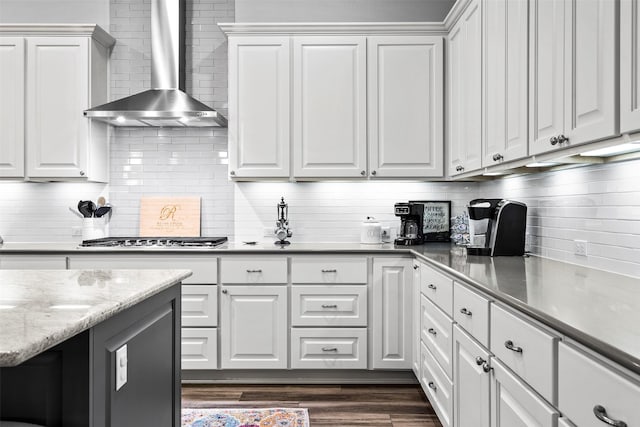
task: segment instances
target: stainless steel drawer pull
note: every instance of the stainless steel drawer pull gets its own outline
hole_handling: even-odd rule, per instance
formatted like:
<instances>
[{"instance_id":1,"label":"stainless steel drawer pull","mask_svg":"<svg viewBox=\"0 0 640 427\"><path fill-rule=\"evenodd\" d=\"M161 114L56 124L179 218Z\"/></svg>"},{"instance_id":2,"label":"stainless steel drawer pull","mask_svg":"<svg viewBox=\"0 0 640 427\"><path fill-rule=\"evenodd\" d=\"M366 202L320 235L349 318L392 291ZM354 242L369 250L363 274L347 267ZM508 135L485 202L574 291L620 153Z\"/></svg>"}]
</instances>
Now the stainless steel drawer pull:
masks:
<instances>
[{"instance_id":1,"label":"stainless steel drawer pull","mask_svg":"<svg viewBox=\"0 0 640 427\"><path fill-rule=\"evenodd\" d=\"M466 308L462 308L460 311L460 313L462 313L464 315L468 316L472 316L472 312L470 311Z\"/></svg>"},{"instance_id":2,"label":"stainless steel drawer pull","mask_svg":"<svg viewBox=\"0 0 640 427\"><path fill-rule=\"evenodd\" d=\"M435 336L437 335L437 331L433 328L429 328L428 330L428 334L429 333Z\"/></svg>"},{"instance_id":3,"label":"stainless steel drawer pull","mask_svg":"<svg viewBox=\"0 0 640 427\"><path fill-rule=\"evenodd\" d=\"M337 273L337 269L322 269L321 272L324 273Z\"/></svg>"},{"instance_id":4,"label":"stainless steel drawer pull","mask_svg":"<svg viewBox=\"0 0 640 427\"><path fill-rule=\"evenodd\" d=\"M323 347L322 350L324 352L338 352L338 349L335 347Z\"/></svg>"},{"instance_id":5,"label":"stainless steel drawer pull","mask_svg":"<svg viewBox=\"0 0 640 427\"><path fill-rule=\"evenodd\" d=\"M335 304L322 304L321 307L325 309L333 308L337 308L337 305Z\"/></svg>"},{"instance_id":6,"label":"stainless steel drawer pull","mask_svg":"<svg viewBox=\"0 0 640 427\"><path fill-rule=\"evenodd\" d=\"M227 294L228 292L228 290L224 289L221 291L223 294Z\"/></svg>"},{"instance_id":7,"label":"stainless steel drawer pull","mask_svg":"<svg viewBox=\"0 0 640 427\"><path fill-rule=\"evenodd\" d=\"M607 415L606 409L600 405L596 405L593 409L594 414L599 420L608 425L616 427L627 427L627 423L623 421L611 419Z\"/></svg>"},{"instance_id":8,"label":"stainless steel drawer pull","mask_svg":"<svg viewBox=\"0 0 640 427\"><path fill-rule=\"evenodd\" d=\"M433 383L435 382L429 382L428 385L428 387L435 391L437 391L437 388L435 384Z\"/></svg>"},{"instance_id":9,"label":"stainless steel drawer pull","mask_svg":"<svg viewBox=\"0 0 640 427\"><path fill-rule=\"evenodd\" d=\"M247 269L246 272L249 273L262 273L262 270L260 269Z\"/></svg>"},{"instance_id":10,"label":"stainless steel drawer pull","mask_svg":"<svg viewBox=\"0 0 640 427\"><path fill-rule=\"evenodd\" d=\"M509 340L506 340L504 344L506 348L512 351L519 353L523 353L523 349L520 347L514 345L513 341Z\"/></svg>"},{"instance_id":11,"label":"stainless steel drawer pull","mask_svg":"<svg viewBox=\"0 0 640 427\"><path fill-rule=\"evenodd\" d=\"M434 291L438 288L435 285L431 284L430 285L429 283L428 288L434 290Z\"/></svg>"}]
</instances>

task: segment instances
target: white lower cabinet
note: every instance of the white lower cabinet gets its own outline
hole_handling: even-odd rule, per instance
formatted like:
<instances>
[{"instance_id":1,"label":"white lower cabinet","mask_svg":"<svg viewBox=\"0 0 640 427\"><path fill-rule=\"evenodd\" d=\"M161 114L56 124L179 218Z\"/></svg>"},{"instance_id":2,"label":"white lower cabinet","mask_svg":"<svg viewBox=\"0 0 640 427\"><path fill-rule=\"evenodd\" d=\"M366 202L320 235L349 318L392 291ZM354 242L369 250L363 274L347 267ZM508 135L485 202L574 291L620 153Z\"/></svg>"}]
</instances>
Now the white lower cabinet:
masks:
<instances>
[{"instance_id":1,"label":"white lower cabinet","mask_svg":"<svg viewBox=\"0 0 640 427\"><path fill-rule=\"evenodd\" d=\"M445 373L424 344L421 345L421 361L419 381L423 389L443 426L448 427L452 426L453 396L453 385Z\"/></svg>"},{"instance_id":2,"label":"white lower cabinet","mask_svg":"<svg viewBox=\"0 0 640 427\"><path fill-rule=\"evenodd\" d=\"M287 369L287 342L288 338L287 315L287 287L283 285L279 286L246 285L244 286L222 286L221 295L221 317L220 321L221 335L221 368L226 369Z\"/></svg>"},{"instance_id":3,"label":"white lower cabinet","mask_svg":"<svg viewBox=\"0 0 640 427\"><path fill-rule=\"evenodd\" d=\"M421 292L420 290L421 272L426 266L421 263L415 262L413 267L414 271L412 286L412 292L411 296L412 300L412 336L411 338L413 346L413 353L412 370L418 379L420 376L420 367L421 345L421 341L420 336L421 332L420 323L420 298Z\"/></svg>"},{"instance_id":4,"label":"white lower cabinet","mask_svg":"<svg viewBox=\"0 0 640 427\"><path fill-rule=\"evenodd\" d=\"M181 317L183 327L217 327L218 290L217 286L205 285L182 285L181 291L182 295L181 302Z\"/></svg>"},{"instance_id":5,"label":"white lower cabinet","mask_svg":"<svg viewBox=\"0 0 640 427\"><path fill-rule=\"evenodd\" d=\"M453 418L455 427L490 427L490 394L491 390L490 357L489 351L480 345L455 324L453 328L453 365L454 369L453 380L454 402Z\"/></svg>"},{"instance_id":6,"label":"white lower cabinet","mask_svg":"<svg viewBox=\"0 0 640 427\"><path fill-rule=\"evenodd\" d=\"M638 407L640 400L640 382L631 379L607 366L593 357L568 344L560 343L558 352L559 366L559 409L577 425L581 427L599 427L604 425L621 426L625 425L631 427L640 425L640 411Z\"/></svg>"},{"instance_id":7,"label":"white lower cabinet","mask_svg":"<svg viewBox=\"0 0 640 427\"><path fill-rule=\"evenodd\" d=\"M558 411L542 399L525 383L514 374L504 365L494 357L490 362L493 369L492 388L491 427L556 427L559 415Z\"/></svg>"},{"instance_id":8,"label":"white lower cabinet","mask_svg":"<svg viewBox=\"0 0 640 427\"><path fill-rule=\"evenodd\" d=\"M410 369L412 356L411 335L411 280L413 276L412 260L408 258L374 258L373 265L373 355L372 360L374 369Z\"/></svg>"},{"instance_id":9,"label":"white lower cabinet","mask_svg":"<svg viewBox=\"0 0 640 427\"><path fill-rule=\"evenodd\" d=\"M304 328L291 328L291 368L296 369L367 369L367 328L324 328L320 329Z\"/></svg>"},{"instance_id":10,"label":"white lower cabinet","mask_svg":"<svg viewBox=\"0 0 640 427\"><path fill-rule=\"evenodd\" d=\"M421 297L421 339L447 374L449 378L452 378L453 367L452 358L452 322L450 318L423 295Z\"/></svg>"},{"instance_id":11,"label":"white lower cabinet","mask_svg":"<svg viewBox=\"0 0 640 427\"><path fill-rule=\"evenodd\" d=\"M367 326L367 285L292 285L291 290L291 326Z\"/></svg>"},{"instance_id":12,"label":"white lower cabinet","mask_svg":"<svg viewBox=\"0 0 640 427\"><path fill-rule=\"evenodd\" d=\"M202 370L217 369L217 328L181 328L181 357L183 370Z\"/></svg>"}]
</instances>

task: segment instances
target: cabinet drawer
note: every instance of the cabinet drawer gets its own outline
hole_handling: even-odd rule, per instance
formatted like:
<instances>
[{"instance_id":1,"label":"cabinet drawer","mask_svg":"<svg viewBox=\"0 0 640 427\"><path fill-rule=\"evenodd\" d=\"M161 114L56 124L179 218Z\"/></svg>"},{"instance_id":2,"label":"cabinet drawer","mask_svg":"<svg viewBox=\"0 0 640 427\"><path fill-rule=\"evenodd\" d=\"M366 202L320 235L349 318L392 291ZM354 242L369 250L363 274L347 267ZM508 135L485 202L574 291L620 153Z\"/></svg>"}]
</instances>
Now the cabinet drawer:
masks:
<instances>
[{"instance_id":1,"label":"cabinet drawer","mask_svg":"<svg viewBox=\"0 0 640 427\"><path fill-rule=\"evenodd\" d=\"M217 258L209 256L202 256L190 254L183 256L178 256L156 255L151 256L143 255L139 256L135 255L126 255L85 255L71 256L69 259L70 269L182 269L188 269L192 271L192 275L184 280L182 284L217 284Z\"/></svg>"},{"instance_id":2,"label":"cabinet drawer","mask_svg":"<svg viewBox=\"0 0 640 427\"><path fill-rule=\"evenodd\" d=\"M209 326L213 327L217 326L217 311L218 301L217 286L207 285L182 285L181 312L182 326Z\"/></svg>"},{"instance_id":3,"label":"cabinet drawer","mask_svg":"<svg viewBox=\"0 0 640 427\"><path fill-rule=\"evenodd\" d=\"M29 270L34 269L51 269L62 270L66 269L66 256L50 255L7 255L3 254L0 258L0 269L4 270L21 269Z\"/></svg>"},{"instance_id":4,"label":"cabinet drawer","mask_svg":"<svg viewBox=\"0 0 640 427\"><path fill-rule=\"evenodd\" d=\"M459 283L454 282L454 291L453 316L455 321L485 347L489 347L489 300Z\"/></svg>"},{"instance_id":5,"label":"cabinet drawer","mask_svg":"<svg viewBox=\"0 0 640 427\"><path fill-rule=\"evenodd\" d=\"M556 427L559 413L550 405L542 399L525 383L497 360L493 358L490 363L493 368L492 397L491 419L500 421L494 425L507 427L516 426L525 426Z\"/></svg>"},{"instance_id":6,"label":"cabinet drawer","mask_svg":"<svg viewBox=\"0 0 640 427\"><path fill-rule=\"evenodd\" d=\"M291 308L292 312L291 319L292 326L367 326L367 285L341 285L337 286L331 285L318 286L314 285L292 285L291 290L292 304Z\"/></svg>"},{"instance_id":7,"label":"cabinet drawer","mask_svg":"<svg viewBox=\"0 0 640 427\"><path fill-rule=\"evenodd\" d=\"M559 364L558 370L559 380L558 408L579 427L600 427L606 424L596 418L594 411L596 406L601 406L609 418L625 422L627 426L640 426L640 409L638 408L640 400L640 384L629 379L581 351L564 343L560 343L558 352Z\"/></svg>"},{"instance_id":8,"label":"cabinet drawer","mask_svg":"<svg viewBox=\"0 0 640 427\"><path fill-rule=\"evenodd\" d=\"M252 257L232 258L223 258L221 264L221 281L225 284L240 284L263 283L287 283L287 257L260 257L250 256Z\"/></svg>"},{"instance_id":9,"label":"cabinet drawer","mask_svg":"<svg viewBox=\"0 0 640 427\"><path fill-rule=\"evenodd\" d=\"M367 330L363 328L317 329L291 328L291 368L296 369L367 369Z\"/></svg>"},{"instance_id":10,"label":"cabinet drawer","mask_svg":"<svg viewBox=\"0 0 640 427\"><path fill-rule=\"evenodd\" d=\"M292 278L292 283L367 283L367 262L366 258L358 257L339 257L315 256L313 257L296 257L292 258L291 272Z\"/></svg>"},{"instance_id":11,"label":"cabinet drawer","mask_svg":"<svg viewBox=\"0 0 640 427\"><path fill-rule=\"evenodd\" d=\"M452 378L452 351L453 345L452 334L453 322L439 309L430 301L422 295L421 300L421 339L442 368L449 378Z\"/></svg>"},{"instance_id":12,"label":"cabinet drawer","mask_svg":"<svg viewBox=\"0 0 640 427\"><path fill-rule=\"evenodd\" d=\"M453 385L445 373L424 344L421 344L421 351L420 375L419 380L423 389L443 426L448 427L452 426L452 420L451 416L453 407Z\"/></svg>"},{"instance_id":13,"label":"cabinet drawer","mask_svg":"<svg viewBox=\"0 0 640 427\"><path fill-rule=\"evenodd\" d=\"M182 370L200 369L217 369L217 328L181 328L182 335L181 340Z\"/></svg>"},{"instance_id":14,"label":"cabinet drawer","mask_svg":"<svg viewBox=\"0 0 640 427\"><path fill-rule=\"evenodd\" d=\"M421 292L426 296L445 312L450 318L452 313L453 293L453 280L442 274L437 272L431 268L426 267L421 270Z\"/></svg>"},{"instance_id":15,"label":"cabinet drawer","mask_svg":"<svg viewBox=\"0 0 640 427\"><path fill-rule=\"evenodd\" d=\"M494 304L491 310L490 333L491 351L512 370L523 379L552 404L556 403L556 342L558 338L548 333L531 323Z\"/></svg>"}]
</instances>

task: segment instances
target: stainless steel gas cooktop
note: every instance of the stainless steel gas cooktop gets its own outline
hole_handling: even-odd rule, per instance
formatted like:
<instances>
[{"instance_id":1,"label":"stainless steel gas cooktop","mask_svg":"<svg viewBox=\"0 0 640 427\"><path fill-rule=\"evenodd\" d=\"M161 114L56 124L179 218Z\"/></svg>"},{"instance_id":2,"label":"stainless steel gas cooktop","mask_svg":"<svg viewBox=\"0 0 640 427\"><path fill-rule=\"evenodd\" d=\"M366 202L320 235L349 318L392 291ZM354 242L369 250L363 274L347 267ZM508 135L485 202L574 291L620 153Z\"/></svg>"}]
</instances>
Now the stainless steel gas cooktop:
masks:
<instances>
[{"instance_id":1,"label":"stainless steel gas cooktop","mask_svg":"<svg viewBox=\"0 0 640 427\"><path fill-rule=\"evenodd\" d=\"M98 239L85 240L79 245L82 247L114 247L137 248L209 248L216 247L227 241L227 237L110 237Z\"/></svg>"}]
</instances>

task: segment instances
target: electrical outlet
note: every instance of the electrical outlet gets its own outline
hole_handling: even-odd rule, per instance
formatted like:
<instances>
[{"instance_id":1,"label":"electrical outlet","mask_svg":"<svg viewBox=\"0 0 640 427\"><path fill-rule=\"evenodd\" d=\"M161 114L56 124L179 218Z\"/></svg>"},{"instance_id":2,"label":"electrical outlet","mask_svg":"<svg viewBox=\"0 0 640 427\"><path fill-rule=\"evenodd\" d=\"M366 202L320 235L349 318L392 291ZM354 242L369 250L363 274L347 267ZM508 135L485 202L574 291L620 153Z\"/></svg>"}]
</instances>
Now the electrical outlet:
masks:
<instances>
[{"instance_id":1,"label":"electrical outlet","mask_svg":"<svg viewBox=\"0 0 640 427\"><path fill-rule=\"evenodd\" d=\"M127 371L128 367L127 352L127 345L123 345L123 346L116 350L116 391L120 390L127 382Z\"/></svg>"},{"instance_id":2,"label":"electrical outlet","mask_svg":"<svg viewBox=\"0 0 640 427\"><path fill-rule=\"evenodd\" d=\"M583 256L587 256L587 252L588 242L585 240L574 240L574 251L575 255Z\"/></svg>"},{"instance_id":3,"label":"electrical outlet","mask_svg":"<svg viewBox=\"0 0 640 427\"><path fill-rule=\"evenodd\" d=\"M263 236L266 237L273 237L274 235L274 229L272 228L265 227L263 230Z\"/></svg>"},{"instance_id":4,"label":"electrical outlet","mask_svg":"<svg viewBox=\"0 0 640 427\"><path fill-rule=\"evenodd\" d=\"M82 227L80 226L74 226L72 227L71 228L71 237L81 237L82 235Z\"/></svg>"}]
</instances>

